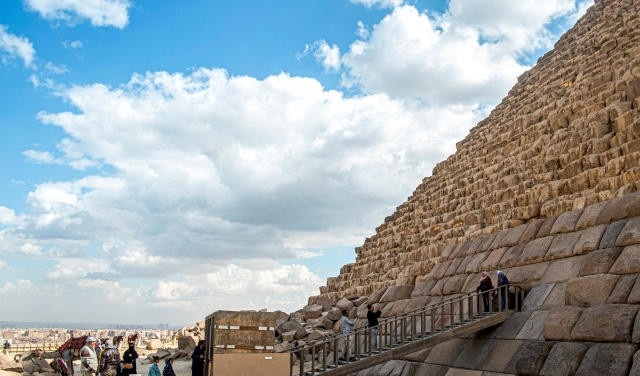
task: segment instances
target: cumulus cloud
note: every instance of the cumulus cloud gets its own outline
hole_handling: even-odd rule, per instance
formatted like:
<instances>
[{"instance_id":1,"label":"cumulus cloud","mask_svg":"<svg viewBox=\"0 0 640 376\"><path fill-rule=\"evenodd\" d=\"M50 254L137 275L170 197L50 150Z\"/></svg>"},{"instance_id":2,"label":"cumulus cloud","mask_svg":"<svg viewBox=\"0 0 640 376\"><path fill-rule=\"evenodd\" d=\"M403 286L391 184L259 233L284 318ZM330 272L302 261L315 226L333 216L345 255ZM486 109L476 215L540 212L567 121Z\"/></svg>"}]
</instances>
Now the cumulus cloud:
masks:
<instances>
[{"instance_id":1,"label":"cumulus cloud","mask_svg":"<svg viewBox=\"0 0 640 376\"><path fill-rule=\"evenodd\" d=\"M128 11L131 5L130 0L24 0L28 8L38 13L45 19L50 20L62 21L69 25L73 25L83 20L89 20L92 25L101 27L108 26L122 29L126 26L129 20L129 16ZM78 48L73 46L69 46L73 48Z\"/></svg>"},{"instance_id":2,"label":"cumulus cloud","mask_svg":"<svg viewBox=\"0 0 640 376\"><path fill-rule=\"evenodd\" d=\"M317 61L321 64L326 71L335 71L339 70L341 65L340 58L340 48L336 45L329 45L326 41L322 40L309 45L305 46L305 50L303 55L310 53L314 56Z\"/></svg>"},{"instance_id":3,"label":"cumulus cloud","mask_svg":"<svg viewBox=\"0 0 640 376\"><path fill-rule=\"evenodd\" d=\"M84 43L80 40L74 40L72 41L65 41L63 42L63 46L68 49L78 49L83 47Z\"/></svg>"},{"instance_id":4,"label":"cumulus cloud","mask_svg":"<svg viewBox=\"0 0 640 376\"><path fill-rule=\"evenodd\" d=\"M6 63L9 59L20 58L26 67L31 67L35 56L35 49L27 37L17 36L8 32L8 28L4 25L0 25L0 52L3 52L2 59L3 63Z\"/></svg>"},{"instance_id":5,"label":"cumulus cloud","mask_svg":"<svg viewBox=\"0 0 640 376\"><path fill-rule=\"evenodd\" d=\"M393 98L416 99L426 104L449 103L479 104L491 106L515 83L516 77L528 67L523 61L527 54L550 47L554 37L546 27L552 21L562 17L571 18L585 10L583 6L576 7L573 0L536 1L532 0L524 1L493 0L488 3L482 0L462 1L450 1L448 12L442 15L434 16L418 11L414 6L404 5L396 8L380 22L367 31L363 31L363 24L358 24L360 39L352 43L341 59L344 69L342 82L345 87L357 87L369 93L385 92Z\"/></svg>"}]
</instances>

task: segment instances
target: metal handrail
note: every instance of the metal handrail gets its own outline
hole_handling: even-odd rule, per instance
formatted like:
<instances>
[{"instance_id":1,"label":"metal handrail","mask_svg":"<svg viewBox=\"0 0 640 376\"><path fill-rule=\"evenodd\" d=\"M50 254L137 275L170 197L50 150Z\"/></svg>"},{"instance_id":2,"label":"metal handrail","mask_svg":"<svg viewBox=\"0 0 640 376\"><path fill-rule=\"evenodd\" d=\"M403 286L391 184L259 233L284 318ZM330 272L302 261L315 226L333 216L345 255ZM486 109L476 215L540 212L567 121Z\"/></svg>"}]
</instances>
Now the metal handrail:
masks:
<instances>
[{"instance_id":1,"label":"metal handrail","mask_svg":"<svg viewBox=\"0 0 640 376\"><path fill-rule=\"evenodd\" d=\"M350 363L384 352L426 337L474 322L491 315L510 309L520 310L524 295L524 291L521 286L508 284L482 292L468 293L383 319L378 322L377 349L372 349L371 328L365 325L353 330L348 334L333 334L289 350L291 363L290 375L294 376L294 370L297 356L299 371L297 375L313 375L343 366ZM491 299L495 295L499 296L497 309L494 309ZM514 298L510 297L509 288L513 288L515 292ZM305 365L310 366L311 371L305 374ZM344 354L343 359L339 357L338 352ZM488 306L485 310L485 296Z\"/></svg>"}]
</instances>

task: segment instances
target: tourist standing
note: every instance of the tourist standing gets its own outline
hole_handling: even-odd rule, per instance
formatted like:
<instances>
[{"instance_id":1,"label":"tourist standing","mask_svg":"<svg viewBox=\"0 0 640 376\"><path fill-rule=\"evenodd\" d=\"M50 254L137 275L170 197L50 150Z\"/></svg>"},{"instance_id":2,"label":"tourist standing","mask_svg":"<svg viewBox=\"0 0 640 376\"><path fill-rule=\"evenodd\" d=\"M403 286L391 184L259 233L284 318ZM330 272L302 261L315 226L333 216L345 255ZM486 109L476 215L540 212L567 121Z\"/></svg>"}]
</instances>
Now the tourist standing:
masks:
<instances>
[{"instance_id":1,"label":"tourist standing","mask_svg":"<svg viewBox=\"0 0 640 376\"><path fill-rule=\"evenodd\" d=\"M204 376L204 369L205 347L205 340L200 340L197 347L194 350L192 356L192 376Z\"/></svg>"},{"instance_id":2,"label":"tourist standing","mask_svg":"<svg viewBox=\"0 0 640 376\"><path fill-rule=\"evenodd\" d=\"M373 352L377 351L378 327L378 319L381 315L381 311L379 307L376 312L373 304L368 304L367 307L368 308L367 315L368 325L370 332L370 350Z\"/></svg>"},{"instance_id":3,"label":"tourist standing","mask_svg":"<svg viewBox=\"0 0 640 376\"><path fill-rule=\"evenodd\" d=\"M128 349L124 352L123 357L124 364L123 375L137 374L137 370L136 361L138 357L138 353L136 351L134 342L129 342Z\"/></svg>"},{"instance_id":4,"label":"tourist standing","mask_svg":"<svg viewBox=\"0 0 640 376\"><path fill-rule=\"evenodd\" d=\"M343 352L342 350L344 360L349 360L351 352L349 347L351 347L349 338L352 330L357 321L357 318L349 319L347 310L342 310L342 316L341 320L342 324L342 332L344 336L343 345Z\"/></svg>"},{"instance_id":5,"label":"tourist standing","mask_svg":"<svg viewBox=\"0 0 640 376\"><path fill-rule=\"evenodd\" d=\"M9 341L10 340L5 340L4 344L3 345L3 353L6 354L9 352L11 345Z\"/></svg>"},{"instance_id":6,"label":"tourist standing","mask_svg":"<svg viewBox=\"0 0 640 376\"><path fill-rule=\"evenodd\" d=\"M173 362L173 360L172 358L168 358L166 359L165 360L165 366L163 371L162 376L176 376L175 372L172 366Z\"/></svg>"},{"instance_id":7,"label":"tourist standing","mask_svg":"<svg viewBox=\"0 0 640 376\"><path fill-rule=\"evenodd\" d=\"M99 362L100 366L99 369L101 376L119 376L119 369L121 360L120 355L118 350L111 339L107 339L105 342L105 349L102 353Z\"/></svg>"},{"instance_id":8,"label":"tourist standing","mask_svg":"<svg viewBox=\"0 0 640 376\"><path fill-rule=\"evenodd\" d=\"M159 358L158 356L152 356L153 363L150 367L148 372L148 376L161 376L161 374L158 366Z\"/></svg>"},{"instance_id":9,"label":"tourist standing","mask_svg":"<svg viewBox=\"0 0 640 376\"><path fill-rule=\"evenodd\" d=\"M476 292L481 292L482 294L483 307L485 312L489 312L489 307L490 299L488 291L494 288L493 284L490 277L487 273L483 271L481 277L479 284L476 289Z\"/></svg>"},{"instance_id":10,"label":"tourist standing","mask_svg":"<svg viewBox=\"0 0 640 376\"><path fill-rule=\"evenodd\" d=\"M96 339L90 336L86 340L85 344L80 351L82 376L95 376L99 367L96 353L95 352L95 347Z\"/></svg>"},{"instance_id":11,"label":"tourist standing","mask_svg":"<svg viewBox=\"0 0 640 376\"><path fill-rule=\"evenodd\" d=\"M504 311L506 307L506 295L508 291L508 287L505 287L501 288L502 286L506 286L510 283L507 277L504 273L503 271L499 270L497 272L497 287L500 288L500 311Z\"/></svg>"}]
</instances>

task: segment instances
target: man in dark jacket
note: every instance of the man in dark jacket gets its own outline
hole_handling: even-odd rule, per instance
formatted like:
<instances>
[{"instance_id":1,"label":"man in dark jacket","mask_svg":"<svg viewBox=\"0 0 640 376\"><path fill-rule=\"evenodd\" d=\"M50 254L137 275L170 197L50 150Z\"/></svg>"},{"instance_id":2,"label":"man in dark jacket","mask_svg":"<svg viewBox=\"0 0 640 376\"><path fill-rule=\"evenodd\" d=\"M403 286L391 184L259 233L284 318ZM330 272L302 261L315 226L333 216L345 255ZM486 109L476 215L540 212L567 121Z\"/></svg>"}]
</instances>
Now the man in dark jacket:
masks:
<instances>
[{"instance_id":1,"label":"man in dark jacket","mask_svg":"<svg viewBox=\"0 0 640 376\"><path fill-rule=\"evenodd\" d=\"M490 299L488 291L494 288L493 284L490 277L486 272L482 272L482 274L479 285L477 287L476 292L482 292L482 297L484 309L485 313L489 311L489 305Z\"/></svg>"},{"instance_id":2,"label":"man in dark jacket","mask_svg":"<svg viewBox=\"0 0 640 376\"><path fill-rule=\"evenodd\" d=\"M370 341L371 351L373 352L377 351L378 327L378 319L381 315L381 311L379 307L375 311L372 303L367 305L368 310L367 314L368 326L370 330Z\"/></svg>"}]
</instances>

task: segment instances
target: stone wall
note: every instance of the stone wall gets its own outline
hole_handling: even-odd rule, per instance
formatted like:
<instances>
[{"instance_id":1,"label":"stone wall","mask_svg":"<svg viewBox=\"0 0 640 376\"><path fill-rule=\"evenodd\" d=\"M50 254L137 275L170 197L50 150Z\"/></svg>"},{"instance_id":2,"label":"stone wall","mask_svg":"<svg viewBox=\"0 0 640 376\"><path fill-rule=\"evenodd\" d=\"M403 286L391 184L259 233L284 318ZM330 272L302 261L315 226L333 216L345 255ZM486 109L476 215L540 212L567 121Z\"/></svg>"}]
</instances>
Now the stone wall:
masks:
<instances>
[{"instance_id":1,"label":"stone wall","mask_svg":"<svg viewBox=\"0 0 640 376\"><path fill-rule=\"evenodd\" d=\"M610 201L539 220L491 235L482 236L472 241L449 247L442 255L442 261L412 290L411 297L384 303L378 293L369 296L369 303L379 300L388 314L410 311L416 304L429 304L475 291L482 271L489 271L495 284L497 270L503 270L512 283L524 286L528 291L522 312L517 312L501 325L467 338L458 338L394 361L360 372L358 376L407 375L511 375L640 375L640 314L640 201L640 191Z\"/></svg>"},{"instance_id":2,"label":"stone wall","mask_svg":"<svg viewBox=\"0 0 640 376\"><path fill-rule=\"evenodd\" d=\"M446 261L450 249L508 228L520 228L521 224L547 223L543 220L567 212L574 213L590 205L610 200L640 189L640 0L597 0L577 24L556 43L555 48L539 59L536 66L521 76L506 98L458 144L456 153L435 167L432 176L425 178L408 200L397 208L356 251L356 262L342 267L339 275L328 279L326 286L320 287L320 296L310 298L310 305L320 298L335 301L346 296L363 296L387 286L420 284L444 251ZM472 266L459 265L460 271ZM453 288L440 282L441 288ZM437 274L443 271L438 263ZM465 284L461 277L456 283Z\"/></svg>"}]
</instances>

